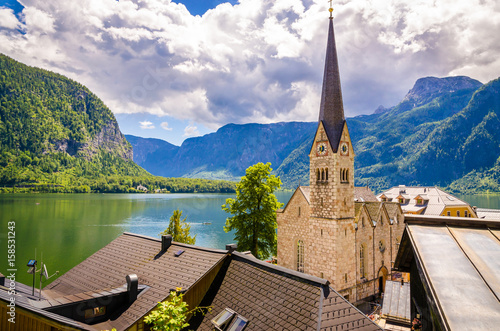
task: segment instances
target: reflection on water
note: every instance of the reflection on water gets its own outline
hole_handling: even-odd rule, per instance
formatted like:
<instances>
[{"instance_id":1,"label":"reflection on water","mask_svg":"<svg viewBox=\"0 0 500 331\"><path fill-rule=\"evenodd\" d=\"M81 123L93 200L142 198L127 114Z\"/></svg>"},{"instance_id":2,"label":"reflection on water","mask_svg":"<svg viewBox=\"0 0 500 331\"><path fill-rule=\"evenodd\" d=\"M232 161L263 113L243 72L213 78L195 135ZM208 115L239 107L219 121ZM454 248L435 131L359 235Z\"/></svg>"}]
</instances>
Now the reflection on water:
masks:
<instances>
[{"instance_id":1,"label":"reflection on water","mask_svg":"<svg viewBox=\"0 0 500 331\"><path fill-rule=\"evenodd\" d=\"M180 209L191 225L191 233L196 235L196 245L223 249L225 244L232 243L234 238L232 233L224 233L223 226L228 215L220 208L227 198L235 196L230 194L90 194L16 194L12 195L0 195L0 272L5 274L9 268L7 258L7 222L15 221L16 230L16 276L18 281L31 285L32 275L27 274L26 262L34 257L36 248L38 262L43 252L43 262L47 264L49 275L58 270L63 274L124 232L130 232L155 237L167 227L169 219L175 209ZM291 192L281 192L277 194L279 200L286 203L291 196Z\"/></svg>"}]
</instances>

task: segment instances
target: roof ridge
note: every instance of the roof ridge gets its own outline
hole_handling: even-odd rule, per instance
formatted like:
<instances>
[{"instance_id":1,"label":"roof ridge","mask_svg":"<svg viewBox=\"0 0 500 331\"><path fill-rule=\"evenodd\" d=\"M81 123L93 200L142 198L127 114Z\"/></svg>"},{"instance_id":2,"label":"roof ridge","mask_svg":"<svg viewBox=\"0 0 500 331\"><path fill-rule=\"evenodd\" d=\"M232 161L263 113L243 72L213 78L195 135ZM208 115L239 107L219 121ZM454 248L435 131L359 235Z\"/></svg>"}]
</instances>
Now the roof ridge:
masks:
<instances>
[{"instance_id":1,"label":"roof ridge","mask_svg":"<svg viewBox=\"0 0 500 331\"><path fill-rule=\"evenodd\" d=\"M259 266L267 269L272 272L274 272L286 277L295 279L299 278L299 281L304 280L302 281L318 287L329 286L330 282L328 280L324 279L311 275L300 272L262 261L252 256L249 256L236 251L232 253L233 257L240 261L244 260L245 262Z\"/></svg>"},{"instance_id":2,"label":"roof ridge","mask_svg":"<svg viewBox=\"0 0 500 331\"><path fill-rule=\"evenodd\" d=\"M208 248L206 247L188 244L172 241L172 245L189 248L197 250L212 252L217 253L224 253L224 254L228 252L228 250L212 248ZM129 232L123 232L122 235L124 235L136 237L149 240L156 241L161 243L161 238L157 238L145 235L138 234Z\"/></svg>"}]
</instances>

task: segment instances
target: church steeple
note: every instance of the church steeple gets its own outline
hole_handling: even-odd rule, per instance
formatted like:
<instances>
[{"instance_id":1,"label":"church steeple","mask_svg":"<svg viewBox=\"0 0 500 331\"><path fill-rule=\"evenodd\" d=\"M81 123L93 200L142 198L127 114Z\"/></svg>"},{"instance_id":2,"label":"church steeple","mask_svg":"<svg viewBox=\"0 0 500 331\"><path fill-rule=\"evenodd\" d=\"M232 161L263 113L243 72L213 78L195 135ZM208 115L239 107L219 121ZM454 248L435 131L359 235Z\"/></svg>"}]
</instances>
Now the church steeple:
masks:
<instances>
[{"instance_id":1,"label":"church steeple","mask_svg":"<svg viewBox=\"0 0 500 331\"><path fill-rule=\"evenodd\" d=\"M333 25L332 8L330 8L330 13L328 37L325 64L321 101L320 108L319 121L322 122L334 153L338 152L337 151L345 121L344 114L340 78Z\"/></svg>"}]
</instances>

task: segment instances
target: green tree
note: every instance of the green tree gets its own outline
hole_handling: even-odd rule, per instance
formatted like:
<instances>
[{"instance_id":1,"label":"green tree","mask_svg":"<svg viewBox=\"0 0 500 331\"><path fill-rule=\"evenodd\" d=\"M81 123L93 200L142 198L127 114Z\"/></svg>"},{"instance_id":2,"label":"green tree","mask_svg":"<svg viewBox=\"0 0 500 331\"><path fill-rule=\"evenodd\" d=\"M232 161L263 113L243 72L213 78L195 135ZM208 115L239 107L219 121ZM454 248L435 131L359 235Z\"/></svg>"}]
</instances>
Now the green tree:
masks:
<instances>
[{"instance_id":1,"label":"green tree","mask_svg":"<svg viewBox=\"0 0 500 331\"><path fill-rule=\"evenodd\" d=\"M182 243L191 244L195 244L196 238L196 234L194 237L190 236L190 225L186 221L186 217L183 219L181 219L182 215L182 212L177 209L172 213L174 214L170 217L170 221L167 229L159 235L164 235L168 234L172 235L174 241Z\"/></svg>"},{"instance_id":2,"label":"green tree","mask_svg":"<svg viewBox=\"0 0 500 331\"><path fill-rule=\"evenodd\" d=\"M235 237L240 250L250 250L253 255L259 258L267 258L272 254L276 254L276 210L284 204L279 203L273 192L281 187L281 182L280 178L270 174L272 170L270 162L268 164L258 163L246 169L246 174L237 185L236 190L236 199L230 198L226 200L226 204L222 205L223 210L233 215L233 216L226 219L226 224L224 228L226 232L236 230Z\"/></svg>"},{"instance_id":3,"label":"green tree","mask_svg":"<svg viewBox=\"0 0 500 331\"><path fill-rule=\"evenodd\" d=\"M156 308L148 315L143 320L148 324L153 324L150 330L159 331L178 331L190 326L186 321L188 316L193 313L194 315L198 312L200 312L204 315L211 311L211 307L197 307L191 310L188 310L188 305L183 299L184 294L180 292L182 288L177 288L176 291L170 291L169 301L159 302Z\"/></svg>"}]
</instances>

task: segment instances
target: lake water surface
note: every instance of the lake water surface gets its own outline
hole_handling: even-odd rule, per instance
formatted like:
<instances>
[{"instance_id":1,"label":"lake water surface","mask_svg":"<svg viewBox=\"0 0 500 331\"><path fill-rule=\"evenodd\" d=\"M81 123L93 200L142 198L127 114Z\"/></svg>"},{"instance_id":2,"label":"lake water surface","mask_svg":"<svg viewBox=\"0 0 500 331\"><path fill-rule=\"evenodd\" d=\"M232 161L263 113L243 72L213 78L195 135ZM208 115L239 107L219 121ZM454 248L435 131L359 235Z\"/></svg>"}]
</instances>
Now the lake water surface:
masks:
<instances>
[{"instance_id":1,"label":"lake water surface","mask_svg":"<svg viewBox=\"0 0 500 331\"><path fill-rule=\"evenodd\" d=\"M221 208L227 198L234 197L234 194L5 194L0 196L0 272L6 274L9 268L7 257L7 244L8 222L15 222L16 246L16 279L30 286L33 277L28 274L26 265L29 259L35 258L35 248L38 262L43 252L43 262L47 264L49 275L58 270L63 274L124 232L130 232L155 237L167 227L169 219L175 209L180 209L191 225L191 233L196 235L196 245L214 248L224 249L225 245L234 241L233 233L224 233L223 227L228 216ZM476 207L500 209L500 195L495 195L458 196ZM293 192L279 192L277 195L280 202L287 203Z\"/></svg>"},{"instance_id":2,"label":"lake water surface","mask_svg":"<svg viewBox=\"0 0 500 331\"><path fill-rule=\"evenodd\" d=\"M32 275L27 274L27 261L36 257L39 262L42 257L50 276L57 270L64 273L107 244L124 232L130 232L159 238L159 233L167 228L169 220L175 209L181 210L191 226L191 233L196 236L196 245L213 248L224 249L226 244L235 242L233 233L226 233L223 229L228 214L221 209L227 198L234 198L235 194L5 194L0 196L0 272L6 274L9 267L7 257L7 236L9 222L14 222L16 238L16 279L26 284L32 284ZM293 192L278 192L277 196L280 202L287 203ZM46 282L53 281L55 277Z\"/></svg>"}]
</instances>

